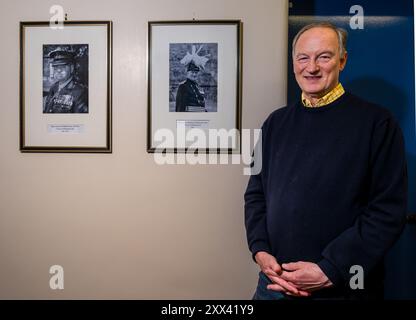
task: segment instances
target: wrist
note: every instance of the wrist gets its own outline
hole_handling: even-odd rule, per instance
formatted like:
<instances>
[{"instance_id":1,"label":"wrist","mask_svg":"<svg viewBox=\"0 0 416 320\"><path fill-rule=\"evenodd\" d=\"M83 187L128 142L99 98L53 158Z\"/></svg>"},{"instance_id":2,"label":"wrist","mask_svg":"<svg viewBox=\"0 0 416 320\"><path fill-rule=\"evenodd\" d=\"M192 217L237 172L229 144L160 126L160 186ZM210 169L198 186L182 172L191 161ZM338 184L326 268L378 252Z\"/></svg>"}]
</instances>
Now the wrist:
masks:
<instances>
[{"instance_id":1,"label":"wrist","mask_svg":"<svg viewBox=\"0 0 416 320\"><path fill-rule=\"evenodd\" d=\"M259 260L261 261L263 258L269 255L267 252L263 251L260 251L256 253L254 257L257 264L258 263L259 265Z\"/></svg>"}]
</instances>

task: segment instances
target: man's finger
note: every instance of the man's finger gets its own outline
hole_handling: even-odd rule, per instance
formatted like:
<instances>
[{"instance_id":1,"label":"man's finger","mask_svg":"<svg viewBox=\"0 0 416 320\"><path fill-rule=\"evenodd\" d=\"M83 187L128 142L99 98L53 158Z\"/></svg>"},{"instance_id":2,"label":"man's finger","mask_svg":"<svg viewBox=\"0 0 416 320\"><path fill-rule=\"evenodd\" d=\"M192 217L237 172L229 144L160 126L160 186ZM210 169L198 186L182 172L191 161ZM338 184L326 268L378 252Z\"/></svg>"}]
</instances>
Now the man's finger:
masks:
<instances>
[{"instance_id":1,"label":"man's finger","mask_svg":"<svg viewBox=\"0 0 416 320\"><path fill-rule=\"evenodd\" d=\"M267 289L270 290L281 292L287 293L286 292L288 291L284 289L284 288L279 285L275 284L269 284L268 286L267 284Z\"/></svg>"},{"instance_id":2,"label":"man's finger","mask_svg":"<svg viewBox=\"0 0 416 320\"><path fill-rule=\"evenodd\" d=\"M293 294L289 292L286 292L284 293L290 296L299 297L309 297L311 294L305 291L299 291L299 294Z\"/></svg>"},{"instance_id":3,"label":"man's finger","mask_svg":"<svg viewBox=\"0 0 416 320\"><path fill-rule=\"evenodd\" d=\"M272 277L276 277L280 276L278 275L274 272L270 270L268 271L264 271L264 274L270 279Z\"/></svg>"},{"instance_id":4,"label":"man's finger","mask_svg":"<svg viewBox=\"0 0 416 320\"><path fill-rule=\"evenodd\" d=\"M311 293L302 290L298 290L298 294L295 294L287 290L279 284L273 283L274 284L269 284L267 287L267 289L284 293L290 296L305 297L307 297L311 295Z\"/></svg>"},{"instance_id":5,"label":"man's finger","mask_svg":"<svg viewBox=\"0 0 416 320\"><path fill-rule=\"evenodd\" d=\"M291 271L297 270L303 267L303 266L302 262L294 262L290 263L282 264L283 269Z\"/></svg>"},{"instance_id":6,"label":"man's finger","mask_svg":"<svg viewBox=\"0 0 416 320\"><path fill-rule=\"evenodd\" d=\"M296 271L291 272L283 271L280 276L283 279L291 282L296 283L298 279L297 275L296 274L295 275Z\"/></svg>"},{"instance_id":7,"label":"man's finger","mask_svg":"<svg viewBox=\"0 0 416 320\"><path fill-rule=\"evenodd\" d=\"M273 270L274 269L268 268L266 269L265 269L264 273L268 276L272 276L276 277L280 275Z\"/></svg>"},{"instance_id":8,"label":"man's finger","mask_svg":"<svg viewBox=\"0 0 416 320\"><path fill-rule=\"evenodd\" d=\"M282 271L282 269L280 265L276 263L272 268L273 271L278 275L280 275Z\"/></svg>"},{"instance_id":9,"label":"man's finger","mask_svg":"<svg viewBox=\"0 0 416 320\"><path fill-rule=\"evenodd\" d=\"M297 294L298 294L298 289L293 285L284 280L279 277L272 277L271 279L274 283L279 285L282 287L286 290L292 293Z\"/></svg>"},{"instance_id":10,"label":"man's finger","mask_svg":"<svg viewBox=\"0 0 416 320\"><path fill-rule=\"evenodd\" d=\"M266 264L268 265L264 266L264 269L268 271L270 270L270 272L276 274L274 275L279 275L282 271L282 270L281 266L277 263L272 263L270 264Z\"/></svg>"},{"instance_id":11,"label":"man's finger","mask_svg":"<svg viewBox=\"0 0 416 320\"><path fill-rule=\"evenodd\" d=\"M312 294L306 291L300 290L299 290L299 295L304 297L308 297Z\"/></svg>"}]
</instances>

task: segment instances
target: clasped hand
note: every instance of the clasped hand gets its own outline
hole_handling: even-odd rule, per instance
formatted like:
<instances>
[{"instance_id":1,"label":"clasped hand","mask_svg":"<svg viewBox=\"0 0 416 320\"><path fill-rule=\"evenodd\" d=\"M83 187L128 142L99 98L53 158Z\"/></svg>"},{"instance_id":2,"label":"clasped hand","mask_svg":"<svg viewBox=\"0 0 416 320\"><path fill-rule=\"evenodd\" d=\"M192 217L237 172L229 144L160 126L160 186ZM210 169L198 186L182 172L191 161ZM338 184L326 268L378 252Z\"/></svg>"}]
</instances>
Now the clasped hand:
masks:
<instances>
[{"instance_id":1,"label":"clasped hand","mask_svg":"<svg viewBox=\"0 0 416 320\"><path fill-rule=\"evenodd\" d=\"M316 263L302 261L283 264L280 266L275 257L266 252L261 251L256 254L255 258L261 269L272 282L272 284L267 285L267 289L281 292L291 296L307 297L311 295L313 291L333 286L332 283Z\"/></svg>"}]
</instances>

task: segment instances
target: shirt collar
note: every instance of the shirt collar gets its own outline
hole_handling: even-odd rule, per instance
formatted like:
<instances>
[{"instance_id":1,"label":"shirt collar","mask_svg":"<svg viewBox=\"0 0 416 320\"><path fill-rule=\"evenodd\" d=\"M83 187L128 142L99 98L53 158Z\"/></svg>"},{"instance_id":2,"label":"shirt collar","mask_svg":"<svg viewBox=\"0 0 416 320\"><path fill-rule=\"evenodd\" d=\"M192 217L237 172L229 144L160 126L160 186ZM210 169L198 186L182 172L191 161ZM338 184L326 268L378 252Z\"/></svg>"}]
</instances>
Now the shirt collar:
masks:
<instances>
[{"instance_id":1,"label":"shirt collar","mask_svg":"<svg viewBox=\"0 0 416 320\"><path fill-rule=\"evenodd\" d=\"M61 84L60 82L59 85L59 90L58 88L59 92L61 90L66 86L72 81L73 77L71 76L70 78L65 81L65 82Z\"/></svg>"},{"instance_id":2,"label":"shirt collar","mask_svg":"<svg viewBox=\"0 0 416 320\"><path fill-rule=\"evenodd\" d=\"M341 83L338 83L338 85L325 95L317 100L317 101L313 106L309 99L307 99L303 92L302 95L302 102L305 107L310 107L314 108L315 107L319 107L327 105L333 102L342 96L345 92L345 91Z\"/></svg>"}]
</instances>

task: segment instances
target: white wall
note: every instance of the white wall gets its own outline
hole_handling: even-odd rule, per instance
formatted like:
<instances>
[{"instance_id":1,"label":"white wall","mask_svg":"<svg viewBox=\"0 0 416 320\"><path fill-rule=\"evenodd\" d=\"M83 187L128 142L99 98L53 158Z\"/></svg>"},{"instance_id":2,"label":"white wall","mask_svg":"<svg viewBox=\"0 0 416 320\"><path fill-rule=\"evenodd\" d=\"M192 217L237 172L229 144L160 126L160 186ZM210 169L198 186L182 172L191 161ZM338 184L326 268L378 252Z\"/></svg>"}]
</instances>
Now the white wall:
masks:
<instances>
[{"instance_id":1,"label":"white wall","mask_svg":"<svg viewBox=\"0 0 416 320\"><path fill-rule=\"evenodd\" d=\"M0 4L1 64L0 93L0 299L18 298L119 299L250 299L257 282L257 267L252 261L246 245L243 212L243 195L248 178L242 174L244 165L183 165L157 166L146 150L146 72L147 20L241 19L243 23L243 128L258 128L267 115L275 108L284 105L286 99L287 47L287 4L285 0L125 0L121 1L79 0L68 1L48 0L2 0ZM63 5L70 20L113 20L113 154L23 154L19 152L19 21L49 21L49 7L54 4ZM49 287L49 267L55 264L63 265L65 272L65 290L53 292Z\"/></svg>"}]
</instances>

